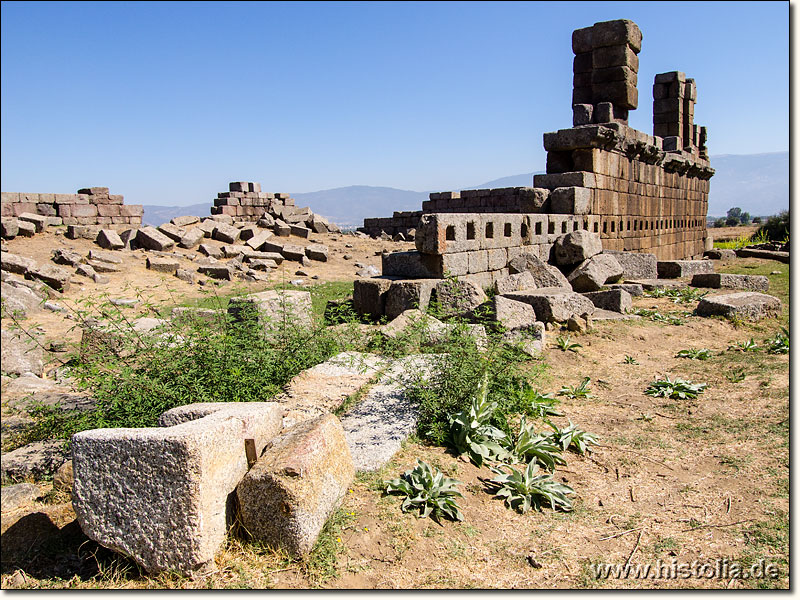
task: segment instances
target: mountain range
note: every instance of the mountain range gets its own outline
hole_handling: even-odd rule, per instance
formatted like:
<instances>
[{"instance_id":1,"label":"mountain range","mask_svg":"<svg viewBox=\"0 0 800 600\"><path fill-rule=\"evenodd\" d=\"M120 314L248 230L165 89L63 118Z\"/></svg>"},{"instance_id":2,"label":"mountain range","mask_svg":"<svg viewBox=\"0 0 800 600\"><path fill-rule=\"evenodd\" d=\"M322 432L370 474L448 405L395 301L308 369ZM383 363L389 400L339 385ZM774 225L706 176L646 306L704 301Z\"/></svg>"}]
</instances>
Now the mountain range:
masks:
<instances>
[{"instance_id":1,"label":"mountain range","mask_svg":"<svg viewBox=\"0 0 800 600\"><path fill-rule=\"evenodd\" d=\"M711 163L717 172L712 179L709 201L709 216L724 216L730 207L738 207L754 216L768 216L789 208L789 152L742 155L720 155L711 157ZM364 218L390 216L395 211L409 211L420 210L422 202L427 199L429 193L386 187L355 185L326 190L292 194L298 206L308 206L314 211L345 227L360 226ZM143 222L156 226L177 216L191 214L202 216L210 214L211 202L186 206L167 206L145 205ZM476 185L465 185L462 189L481 189L532 185L533 175L541 171L505 177Z\"/></svg>"}]
</instances>

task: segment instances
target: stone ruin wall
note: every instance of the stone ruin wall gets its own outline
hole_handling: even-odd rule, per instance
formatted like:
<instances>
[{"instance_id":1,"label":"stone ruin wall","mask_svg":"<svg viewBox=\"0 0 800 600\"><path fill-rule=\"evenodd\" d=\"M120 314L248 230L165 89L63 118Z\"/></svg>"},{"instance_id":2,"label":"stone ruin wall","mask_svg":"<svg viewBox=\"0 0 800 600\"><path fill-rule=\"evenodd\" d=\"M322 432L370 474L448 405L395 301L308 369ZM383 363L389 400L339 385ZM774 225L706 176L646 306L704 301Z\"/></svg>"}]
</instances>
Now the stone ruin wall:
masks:
<instances>
[{"instance_id":1,"label":"stone ruin wall","mask_svg":"<svg viewBox=\"0 0 800 600\"><path fill-rule=\"evenodd\" d=\"M228 215L239 221L256 221L262 217L265 212L282 214L287 218L301 210L295 207L295 201L286 193L280 193L262 192L260 183L254 182L231 182L229 186L229 191L218 193L210 210L212 215Z\"/></svg>"},{"instance_id":2,"label":"stone ruin wall","mask_svg":"<svg viewBox=\"0 0 800 600\"><path fill-rule=\"evenodd\" d=\"M638 57L643 36L634 22L621 20L600 23L574 31L573 128L544 134L544 146L547 151L547 174L535 175L532 188L525 187L433 193L423 205L420 216L450 213L529 215L534 228L539 225L556 236L581 227L599 233L607 250L653 253L661 260L701 257L707 243L706 221L710 178L714 172L708 161L706 128L693 124L696 83L679 71L656 75L653 90L654 136L627 126L629 111L638 108ZM397 213L389 219L366 219L361 230L371 235L405 233L418 234L423 221L409 225L416 213ZM533 237L521 239L525 252L533 244L543 260L553 241ZM410 268L398 269L390 260L388 275L402 276ZM423 259L428 265L420 271L432 272L442 269Z\"/></svg>"},{"instance_id":3,"label":"stone ruin wall","mask_svg":"<svg viewBox=\"0 0 800 600\"><path fill-rule=\"evenodd\" d=\"M2 192L0 205L2 217L18 217L25 213L49 217L52 225L98 225L113 229L120 227L125 228L132 225L137 226L142 224L143 207L139 205L125 205L123 195L111 195L107 187L80 188L77 194Z\"/></svg>"}]
</instances>

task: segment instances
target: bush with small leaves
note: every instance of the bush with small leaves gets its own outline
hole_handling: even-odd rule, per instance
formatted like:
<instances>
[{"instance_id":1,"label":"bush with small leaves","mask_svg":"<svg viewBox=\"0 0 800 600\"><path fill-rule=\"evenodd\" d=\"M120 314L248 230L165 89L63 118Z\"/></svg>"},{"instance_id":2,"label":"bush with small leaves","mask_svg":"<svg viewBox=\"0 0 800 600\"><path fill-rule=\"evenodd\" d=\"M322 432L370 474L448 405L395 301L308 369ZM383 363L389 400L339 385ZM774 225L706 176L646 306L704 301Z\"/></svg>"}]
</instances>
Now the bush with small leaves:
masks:
<instances>
[{"instance_id":1,"label":"bush with small leaves","mask_svg":"<svg viewBox=\"0 0 800 600\"><path fill-rule=\"evenodd\" d=\"M437 522L442 516L455 521L463 521L464 518L456 499L463 496L456 488L461 482L445 476L437 469L433 468L425 462L418 459L417 465L414 469L406 471L401 478L384 482L387 494L402 495L406 496L401 505L401 509L404 513L415 509L419 511L419 518L424 518L429 516Z\"/></svg>"},{"instance_id":2,"label":"bush with small leaves","mask_svg":"<svg viewBox=\"0 0 800 600\"><path fill-rule=\"evenodd\" d=\"M498 476L487 482L487 488L499 498L503 498L506 506L524 514L532 507L536 510L541 512L543 503L555 509L566 511L572 511L572 501L566 496L574 494L574 490L569 486L556 482L550 474L538 474L539 468L536 460L531 460L523 472L507 465L502 465L492 469Z\"/></svg>"}]
</instances>

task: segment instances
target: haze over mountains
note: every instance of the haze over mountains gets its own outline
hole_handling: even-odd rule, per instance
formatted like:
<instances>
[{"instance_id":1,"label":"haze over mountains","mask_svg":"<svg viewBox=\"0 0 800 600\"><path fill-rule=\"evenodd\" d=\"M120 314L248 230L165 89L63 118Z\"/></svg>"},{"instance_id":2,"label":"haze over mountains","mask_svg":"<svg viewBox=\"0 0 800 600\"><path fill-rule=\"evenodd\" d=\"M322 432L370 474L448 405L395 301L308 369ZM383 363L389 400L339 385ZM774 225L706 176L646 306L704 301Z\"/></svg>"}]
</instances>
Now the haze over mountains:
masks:
<instances>
[{"instance_id":1,"label":"haze over mountains","mask_svg":"<svg viewBox=\"0 0 800 600\"><path fill-rule=\"evenodd\" d=\"M753 215L772 215L789 208L789 152L744 155L720 155L711 157L711 164L717 171L711 181L709 216L724 216L729 208L736 206ZM310 206L314 212L325 216L343 226L360 226L364 218L391 216L393 211L418 211L429 193L385 187L353 185L334 189L292 194L299 206ZM206 203L183 206L167 206L145 205L143 222L156 226L177 216L189 214L204 216L210 214L211 199ZM534 171L477 184L466 184L461 189L477 189L524 186L531 186Z\"/></svg>"}]
</instances>

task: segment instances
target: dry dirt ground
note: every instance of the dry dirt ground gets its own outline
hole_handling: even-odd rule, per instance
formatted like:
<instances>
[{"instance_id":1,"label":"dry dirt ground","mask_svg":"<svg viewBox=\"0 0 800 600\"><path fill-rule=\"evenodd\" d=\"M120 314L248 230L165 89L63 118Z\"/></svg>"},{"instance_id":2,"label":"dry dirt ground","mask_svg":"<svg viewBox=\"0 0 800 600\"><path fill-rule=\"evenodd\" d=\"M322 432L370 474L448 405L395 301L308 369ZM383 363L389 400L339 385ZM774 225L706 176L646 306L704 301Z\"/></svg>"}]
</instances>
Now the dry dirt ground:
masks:
<instances>
[{"instance_id":1,"label":"dry dirt ground","mask_svg":"<svg viewBox=\"0 0 800 600\"><path fill-rule=\"evenodd\" d=\"M773 292L784 300L783 317L752 324L685 316L683 325L669 325L646 319L598 323L592 332L571 337L582 346L577 352L561 351L551 343L540 360L546 368L535 384L542 392L555 392L589 377L592 397L581 399L562 398L560 426L569 420L597 436L600 444L585 456L569 453L566 466L557 469L555 478L575 488L574 512L515 513L486 491L483 481L494 476L486 467L479 469L444 448L426 445L413 437L382 471L358 476L324 540L325 547L316 560L299 564L266 549L232 539L217 557L217 571L205 578L192 579L169 575L152 578L138 574L130 564L89 542L80 532L66 497L55 494L21 525L4 514L3 545L17 546L36 536L47 540L48 552L20 552L13 561L3 560L2 588L264 588L717 588L788 587L789 435L789 356L731 351L728 345L753 338L759 343L788 322L788 265L753 258L716 263L718 271L769 274ZM415 465L420 458L461 481L463 523L439 523L399 512L400 498L382 495L383 483ZM353 278L353 261L379 265L378 250L405 245L341 237L317 236L332 247L333 261L310 268L324 281ZM143 269L143 255L125 274L159 303L200 294L199 288ZM709 384L696 401L653 398L642 393L650 382L665 375ZM664 578L597 578L592 565L600 563L658 564L666 565ZM723 559L749 570L752 565L774 565L778 578L739 579L712 572ZM8 243L10 250L46 261L53 242L37 238ZM658 308L663 314L691 311L695 304L676 304L667 298L637 298L633 308ZM669 578L670 565L701 563L700 577ZM708 347L714 355L705 361L674 357L679 349ZM88 282L83 289L67 293L67 300L91 295L99 288ZM120 297L130 293L112 280L107 292ZM61 317L49 315L37 320L49 331L49 320ZM744 379L736 382L736 369L744 369ZM354 256L350 261L340 259L346 250Z\"/></svg>"}]
</instances>

